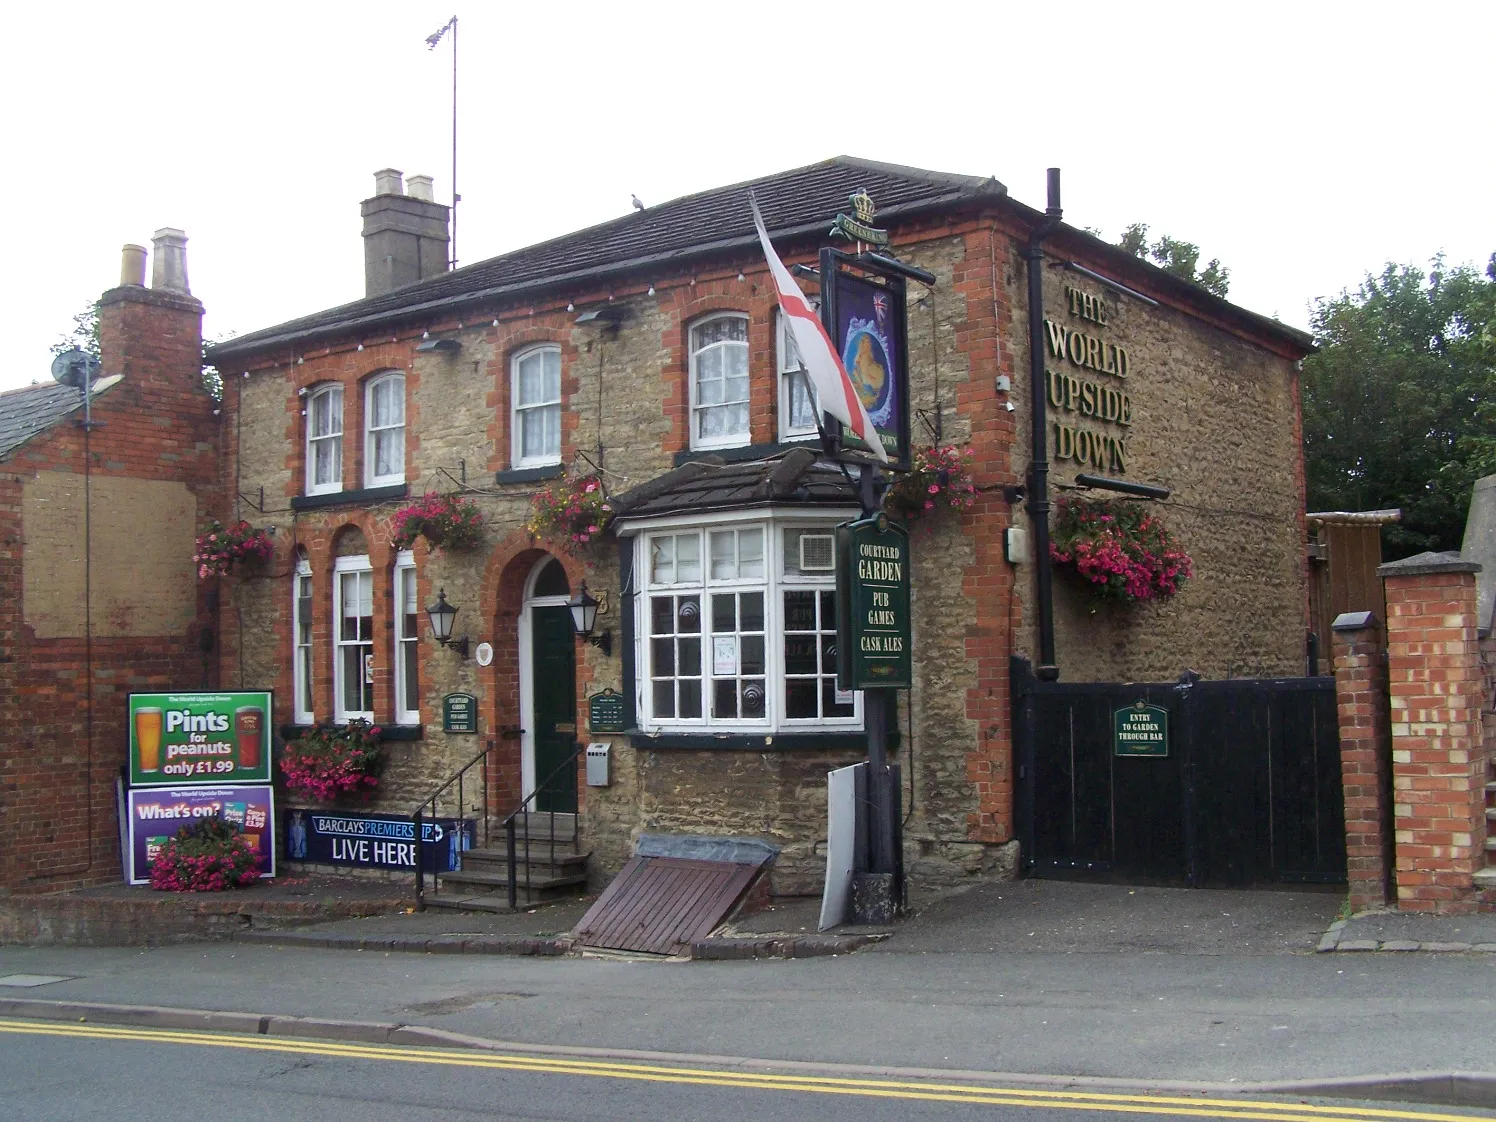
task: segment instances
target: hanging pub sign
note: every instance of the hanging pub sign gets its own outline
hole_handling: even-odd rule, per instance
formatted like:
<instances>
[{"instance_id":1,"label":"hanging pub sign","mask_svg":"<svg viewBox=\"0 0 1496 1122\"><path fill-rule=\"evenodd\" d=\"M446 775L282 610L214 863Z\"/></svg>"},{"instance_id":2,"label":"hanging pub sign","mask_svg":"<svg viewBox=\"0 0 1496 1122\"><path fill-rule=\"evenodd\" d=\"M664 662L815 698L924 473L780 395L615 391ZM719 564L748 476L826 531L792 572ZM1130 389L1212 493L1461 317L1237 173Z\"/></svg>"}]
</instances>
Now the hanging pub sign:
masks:
<instances>
[{"instance_id":1,"label":"hanging pub sign","mask_svg":"<svg viewBox=\"0 0 1496 1122\"><path fill-rule=\"evenodd\" d=\"M450 733L477 733L477 714L476 697L468 693L454 693L443 696L443 731Z\"/></svg>"},{"instance_id":2,"label":"hanging pub sign","mask_svg":"<svg viewBox=\"0 0 1496 1122\"><path fill-rule=\"evenodd\" d=\"M837 527L837 686L840 690L906 688L912 685L911 654L909 542L908 533L881 515Z\"/></svg>"},{"instance_id":3,"label":"hanging pub sign","mask_svg":"<svg viewBox=\"0 0 1496 1122\"><path fill-rule=\"evenodd\" d=\"M834 249L822 248L820 258L823 323L868 414L892 469L908 470L910 463L910 415L906 325L906 289L903 277L893 273L878 273L875 267ZM867 450L867 446L828 414L823 418L828 432L837 437L840 448L848 451Z\"/></svg>"},{"instance_id":4,"label":"hanging pub sign","mask_svg":"<svg viewBox=\"0 0 1496 1122\"><path fill-rule=\"evenodd\" d=\"M183 692L167 693L131 693L128 698L130 787L180 787L193 784L236 785L269 783L273 695L268 692Z\"/></svg>"},{"instance_id":5,"label":"hanging pub sign","mask_svg":"<svg viewBox=\"0 0 1496 1122\"><path fill-rule=\"evenodd\" d=\"M1148 704L1140 699L1133 705L1115 710L1113 714L1113 734L1114 756L1166 757L1168 753L1168 710L1162 707Z\"/></svg>"},{"instance_id":6,"label":"hanging pub sign","mask_svg":"<svg viewBox=\"0 0 1496 1122\"><path fill-rule=\"evenodd\" d=\"M882 247L889 245L888 231L871 226L877 213L874 201L865 188L861 188L848 199L854 215L837 213L830 232L831 236L839 236L854 241Z\"/></svg>"}]
</instances>

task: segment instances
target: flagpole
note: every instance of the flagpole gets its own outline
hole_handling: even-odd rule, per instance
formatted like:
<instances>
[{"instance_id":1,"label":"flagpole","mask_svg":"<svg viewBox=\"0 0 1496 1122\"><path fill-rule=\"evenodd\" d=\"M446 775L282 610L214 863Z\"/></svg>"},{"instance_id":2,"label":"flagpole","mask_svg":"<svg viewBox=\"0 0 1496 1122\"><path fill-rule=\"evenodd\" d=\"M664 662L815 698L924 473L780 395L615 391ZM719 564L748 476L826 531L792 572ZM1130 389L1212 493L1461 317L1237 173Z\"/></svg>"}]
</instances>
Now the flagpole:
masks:
<instances>
[{"instance_id":1,"label":"flagpole","mask_svg":"<svg viewBox=\"0 0 1496 1122\"><path fill-rule=\"evenodd\" d=\"M457 253L457 204L461 200L457 188L457 151L458 129L457 103L458 47L458 20L455 13L451 20L453 54L452 59L452 164L451 183L452 199L450 241L451 268L455 270L458 262Z\"/></svg>"},{"instance_id":2,"label":"flagpole","mask_svg":"<svg viewBox=\"0 0 1496 1122\"><path fill-rule=\"evenodd\" d=\"M461 198L457 188L457 151L458 129L457 104L458 61L457 50L458 18L455 14L439 30L425 38L429 50L433 50L450 30L453 51L452 60L452 161L451 184L452 202L450 210L449 257L449 269L457 268L457 206Z\"/></svg>"}]
</instances>

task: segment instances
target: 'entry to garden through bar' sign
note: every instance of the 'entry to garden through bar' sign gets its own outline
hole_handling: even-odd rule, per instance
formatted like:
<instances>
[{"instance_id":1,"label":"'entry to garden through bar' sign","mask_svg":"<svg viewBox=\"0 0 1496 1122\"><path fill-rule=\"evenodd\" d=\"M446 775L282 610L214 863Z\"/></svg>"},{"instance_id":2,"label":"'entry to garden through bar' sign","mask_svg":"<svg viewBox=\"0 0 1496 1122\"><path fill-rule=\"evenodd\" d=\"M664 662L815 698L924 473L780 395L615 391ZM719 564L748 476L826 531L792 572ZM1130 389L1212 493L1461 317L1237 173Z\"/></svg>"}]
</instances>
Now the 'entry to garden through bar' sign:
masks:
<instances>
[{"instance_id":1,"label":"'entry to garden through bar' sign","mask_svg":"<svg viewBox=\"0 0 1496 1122\"><path fill-rule=\"evenodd\" d=\"M843 690L911 687L910 559L908 533L881 515L836 527L837 600L837 687Z\"/></svg>"},{"instance_id":2,"label":"'entry to garden through bar' sign","mask_svg":"<svg viewBox=\"0 0 1496 1122\"><path fill-rule=\"evenodd\" d=\"M1114 755L1121 756L1167 757L1168 753L1168 710L1159 706L1149 705L1140 699L1134 705L1115 710L1113 716Z\"/></svg>"},{"instance_id":3,"label":"'entry to garden through bar' sign","mask_svg":"<svg viewBox=\"0 0 1496 1122\"><path fill-rule=\"evenodd\" d=\"M236 785L269 783L273 695L267 691L253 692L132 693L129 698L130 787L180 787L193 784Z\"/></svg>"}]
</instances>

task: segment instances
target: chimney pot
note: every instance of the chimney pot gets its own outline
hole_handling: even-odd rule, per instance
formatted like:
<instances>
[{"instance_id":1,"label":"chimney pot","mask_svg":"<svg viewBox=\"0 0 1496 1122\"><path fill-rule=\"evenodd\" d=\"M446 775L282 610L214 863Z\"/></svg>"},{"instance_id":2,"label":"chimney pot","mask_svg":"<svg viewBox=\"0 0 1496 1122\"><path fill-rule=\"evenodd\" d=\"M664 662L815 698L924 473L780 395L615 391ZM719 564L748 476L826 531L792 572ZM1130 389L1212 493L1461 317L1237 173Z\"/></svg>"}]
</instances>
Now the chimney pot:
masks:
<instances>
[{"instance_id":1,"label":"chimney pot","mask_svg":"<svg viewBox=\"0 0 1496 1122\"><path fill-rule=\"evenodd\" d=\"M433 187L433 178L428 175L411 175L407 181L408 196L428 202L435 202Z\"/></svg>"},{"instance_id":2,"label":"chimney pot","mask_svg":"<svg viewBox=\"0 0 1496 1122\"><path fill-rule=\"evenodd\" d=\"M190 295L186 263L186 248L187 237L183 231L175 228L161 228L153 236L154 255L151 287Z\"/></svg>"},{"instance_id":3,"label":"chimney pot","mask_svg":"<svg viewBox=\"0 0 1496 1122\"><path fill-rule=\"evenodd\" d=\"M396 169L388 168L375 172L375 196L386 195L403 195L405 191L402 182L403 173Z\"/></svg>"},{"instance_id":4,"label":"chimney pot","mask_svg":"<svg viewBox=\"0 0 1496 1122\"><path fill-rule=\"evenodd\" d=\"M121 286L144 287L147 258L147 251L144 247L134 244L125 244L122 249L122 259L120 281Z\"/></svg>"}]
</instances>

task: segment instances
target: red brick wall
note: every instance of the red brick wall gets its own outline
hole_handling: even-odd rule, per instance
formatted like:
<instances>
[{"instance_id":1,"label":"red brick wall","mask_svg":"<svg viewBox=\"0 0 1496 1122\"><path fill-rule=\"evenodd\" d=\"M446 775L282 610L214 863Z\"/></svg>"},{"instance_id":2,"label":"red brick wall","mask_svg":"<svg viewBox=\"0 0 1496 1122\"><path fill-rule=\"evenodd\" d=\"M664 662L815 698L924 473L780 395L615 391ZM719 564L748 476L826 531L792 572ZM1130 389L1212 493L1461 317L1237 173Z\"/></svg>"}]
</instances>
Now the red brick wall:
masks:
<instances>
[{"instance_id":1,"label":"red brick wall","mask_svg":"<svg viewBox=\"0 0 1496 1122\"><path fill-rule=\"evenodd\" d=\"M1445 571L1386 574L1387 611L1398 906L1401 910L1451 912L1475 910L1473 874L1483 867L1485 763L1481 730L1482 679L1477 646L1474 575L1470 572Z\"/></svg>"},{"instance_id":2,"label":"red brick wall","mask_svg":"<svg viewBox=\"0 0 1496 1122\"><path fill-rule=\"evenodd\" d=\"M1344 802L1350 906L1354 912L1386 904L1391 871L1390 740L1385 642L1381 626L1373 617L1364 629L1332 631Z\"/></svg>"},{"instance_id":3,"label":"red brick wall","mask_svg":"<svg viewBox=\"0 0 1496 1122\"><path fill-rule=\"evenodd\" d=\"M99 397L92 412L98 426L84 438L80 411L29 441L0 464L0 894L53 891L120 879L114 782L126 760L127 695L132 691L216 687L214 665L200 644L215 639L208 593L199 590L190 625L168 635L110 636L107 624L96 620L92 633L40 639L27 624L22 591L26 542L21 503L26 481L44 472L83 473L86 438L89 474L95 481L121 477L184 483L196 499L200 531L220 506L217 407L200 380L200 305L193 299L140 288L124 288L105 293L100 311L104 374L122 374L124 379ZM73 564L82 554L82 526L56 557L32 555L35 564ZM91 566L140 567L134 556L94 556Z\"/></svg>"}]
</instances>

